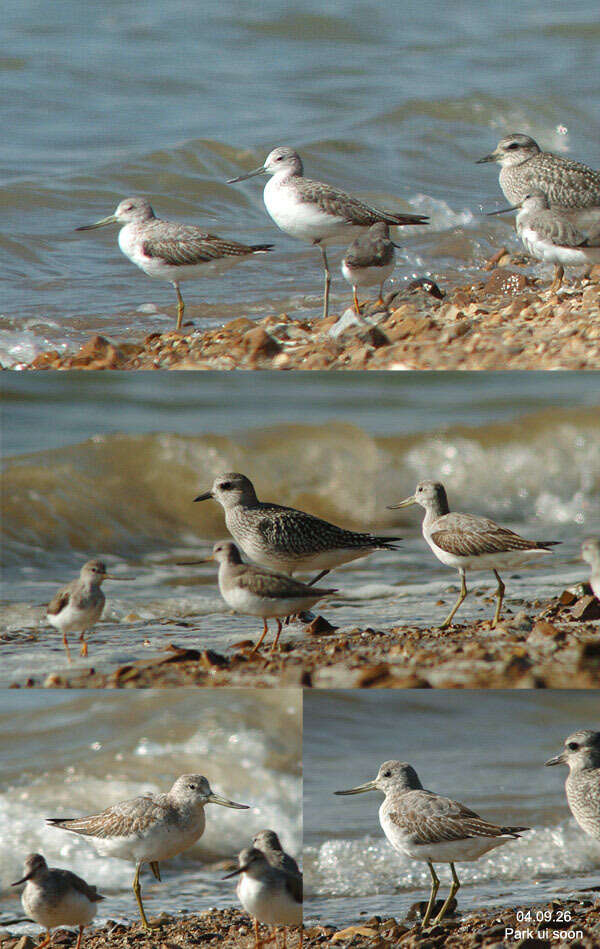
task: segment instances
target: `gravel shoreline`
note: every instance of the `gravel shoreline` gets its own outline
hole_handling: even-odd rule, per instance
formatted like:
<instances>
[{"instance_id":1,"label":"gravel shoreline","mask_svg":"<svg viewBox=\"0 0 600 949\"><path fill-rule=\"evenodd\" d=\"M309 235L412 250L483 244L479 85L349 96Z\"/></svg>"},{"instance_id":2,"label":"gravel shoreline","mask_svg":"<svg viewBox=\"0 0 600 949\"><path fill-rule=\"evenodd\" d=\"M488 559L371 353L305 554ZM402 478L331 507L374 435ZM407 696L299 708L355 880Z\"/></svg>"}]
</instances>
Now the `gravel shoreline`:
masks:
<instances>
[{"instance_id":1,"label":"gravel shoreline","mask_svg":"<svg viewBox=\"0 0 600 949\"><path fill-rule=\"evenodd\" d=\"M530 947L562 946L580 949L596 949L600 942L600 909L588 895L577 899L555 900L543 904L469 913L465 918L449 916L439 925L422 932L415 926L414 919L404 922L376 916L341 929L323 925L309 925L304 932L304 949L333 946L343 949L389 949L398 945L411 949L474 949L480 947L491 949L518 945ZM219 910L213 909L200 914L176 918L164 913L156 920L160 925L151 933L147 933L138 922L126 925L110 921L102 927L86 930L81 949L157 949L174 949L196 945L229 949L254 949L254 939L251 919L247 914L233 909ZM0 936L1 949L34 949L36 943L29 936L13 937L5 930ZM75 944L76 935L60 929L54 934L53 945L72 948ZM297 949L300 943L298 930L287 930L287 947ZM266 934L266 928L261 926L261 936Z\"/></svg>"},{"instance_id":2,"label":"gravel shoreline","mask_svg":"<svg viewBox=\"0 0 600 949\"><path fill-rule=\"evenodd\" d=\"M61 674L32 672L29 678L11 683L11 687L85 688L220 687L305 687L336 689L365 688L600 688L600 603L583 583L575 591L568 590L549 602L534 601L512 614L507 603L501 624L492 630L489 619L445 629L400 625L392 628L350 627L336 628L319 615L298 634L295 626L289 639L285 632L281 652L252 654L252 640L241 641L225 653L203 648L181 648L169 642L161 654L107 670L96 670L93 665Z\"/></svg>"},{"instance_id":3,"label":"gravel shoreline","mask_svg":"<svg viewBox=\"0 0 600 949\"><path fill-rule=\"evenodd\" d=\"M558 294L549 291L548 282L535 279L519 270L528 259L502 255L498 266L475 283L457 287L444 294L430 280L419 281L385 298L385 307L366 306L363 320L355 322L348 312L340 319L337 315L308 321L274 314L256 321L240 316L221 327L205 330L184 327L182 332L152 333L139 343L119 342L95 335L75 353L61 354L53 350L40 354L32 362L14 368L40 370L99 369L124 370L176 369L182 370L281 369L413 370L430 369L456 370L543 369L582 370L600 368L600 285L587 278L565 286ZM592 280L600 279L600 265L591 271Z\"/></svg>"}]
</instances>

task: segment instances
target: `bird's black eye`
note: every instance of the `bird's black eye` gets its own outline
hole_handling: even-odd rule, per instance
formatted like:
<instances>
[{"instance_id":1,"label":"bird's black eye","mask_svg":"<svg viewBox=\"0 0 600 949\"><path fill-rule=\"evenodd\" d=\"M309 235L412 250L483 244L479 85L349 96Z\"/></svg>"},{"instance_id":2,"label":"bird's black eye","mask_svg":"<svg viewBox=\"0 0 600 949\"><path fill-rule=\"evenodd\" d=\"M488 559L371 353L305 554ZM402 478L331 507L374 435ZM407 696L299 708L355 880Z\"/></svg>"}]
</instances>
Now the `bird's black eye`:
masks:
<instances>
[{"instance_id":1,"label":"bird's black eye","mask_svg":"<svg viewBox=\"0 0 600 949\"><path fill-rule=\"evenodd\" d=\"M578 750L579 746L580 745L576 742L570 742L566 745L568 749L573 751Z\"/></svg>"},{"instance_id":2,"label":"bird's black eye","mask_svg":"<svg viewBox=\"0 0 600 949\"><path fill-rule=\"evenodd\" d=\"M508 150L514 150L520 147L519 143L513 142L506 146Z\"/></svg>"},{"instance_id":3,"label":"bird's black eye","mask_svg":"<svg viewBox=\"0 0 600 949\"><path fill-rule=\"evenodd\" d=\"M391 772L390 770L386 770L388 771L384 772L383 776L387 778L387 777L391 777Z\"/></svg>"},{"instance_id":4,"label":"bird's black eye","mask_svg":"<svg viewBox=\"0 0 600 949\"><path fill-rule=\"evenodd\" d=\"M219 485L220 489L225 491L230 490L232 489L232 485L231 482L224 482Z\"/></svg>"}]
</instances>

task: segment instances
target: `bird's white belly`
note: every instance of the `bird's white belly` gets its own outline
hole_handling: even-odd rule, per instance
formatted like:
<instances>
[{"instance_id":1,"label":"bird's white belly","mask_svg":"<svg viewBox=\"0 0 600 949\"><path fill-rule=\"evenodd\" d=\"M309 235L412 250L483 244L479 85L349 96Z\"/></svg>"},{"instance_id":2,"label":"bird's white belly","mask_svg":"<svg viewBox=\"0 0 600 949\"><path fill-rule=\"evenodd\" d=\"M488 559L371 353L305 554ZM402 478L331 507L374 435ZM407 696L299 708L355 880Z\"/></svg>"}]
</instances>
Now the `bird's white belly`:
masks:
<instances>
[{"instance_id":1,"label":"bird's white belly","mask_svg":"<svg viewBox=\"0 0 600 949\"><path fill-rule=\"evenodd\" d=\"M393 260L390 265L382 266L363 267L357 269L349 267L344 261L342 264L342 273L347 282L353 286L367 286L380 285L391 276L394 269L395 262Z\"/></svg>"},{"instance_id":2,"label":"bird's white belly","mask_svg":"<svg viewBox=\"0 0 600 949\"><path fill-rule=\"evenodd\" d=\"M302 904L297 903L282 888L275 891L244 873L237 890L239 899L245 910L261 922L272 925L299 926L303 922Z\"/></svg>"},{"instance_id":3,"label":"bird's white belly","mask_svg":"<svg viewBox=\"0 0 600 949\"><path fill-rule=\"evenodd\" d=\"M88 838L93 844L99 854L125 860L150 862L165 860L177 855L191 846L203 834L205 823L203 814L202 818L187 827L164 824L155 824L151 829L147 828L142 834L116 838Z\"/></svg>"},{"instance_id":4,"label":"bird's white belly","mask_svg":"<svg viewBox=\"0 0 600 949\"><path fill-rule=\"evenodd\" d=\"M264 618L275 617L285 617L299 610L307 608L320 598L318 594L304 598L296 597L287 599L258 596L245 589L232 588L226 591L221 590L223 598L232 609L242 614L256 616Z\"/></svg>"},{"instance_id":5,"label":"bird's white belly","mask_svg":"<svg viewBox=\"0 0 600 949\"><path fill-rule=\"evenodd\" d=\"M325 242L335 238L347 236L351 233L356 233L356 229L349 225L345 219L328 214L309 202L298 200L293 184L279 183L275 176L267 184L264 190L264 203L269 214L281 230L293 237L310 242Z\"/></svg>"},{"instance_id":6,"label":"bird's white belly","mask_svg":"<svg viewBox=\"0 0 600 949\"><path fill-rule=\"evenodd\" d=\"M45 900L41 890L34 886L28 884L22 895L22 904L26 913L39 924L49 929L59 926L70 926L87 925L96 915L97 904L87 899L85 895L75 890L69 891L60 902L56 903Z\"/></svg>"},{"instance_id":7,"label":"bird's white belly","mask_svg":"<svg viewBox=\"0 0 600 949\"><path fill-rule=\"evenodd\" d=\"M405 854L415 860L447 863L476 860L486 852L508 842L514 838L507 835L493 838L477 837L454 841L444 841L428 844L416 844L410 835L380 812L380 822L387 839L394 849Z\"/></svg>"},{"instance_id":8,"label":"bird's white belly","mask_svg":"<svg viewBox=\"0 0 600 949\"><path fill-rule=\"evenodd\" d=\"M540 239L536 231L526 227L521 231L521 236L524 246L530 254L540 260L556 264L577 266L585 265L588 259L585 252L578 248L558 246L546 239Z\"/></svg>"},{"instance_id":9,"label":"bird's white belly","mask_svg":"<svg viewBox=\"0 0 600 949\"><path fill-rule=\"evenodd\" d=\"M99 620L103 610L104 602L96 606L83 610L75 607L69 602L66 607L61 610L59 614L46 614L47 621L58 630L65 633L77 631L83 632L89 629Z\"/></svg>"}]
</instances>

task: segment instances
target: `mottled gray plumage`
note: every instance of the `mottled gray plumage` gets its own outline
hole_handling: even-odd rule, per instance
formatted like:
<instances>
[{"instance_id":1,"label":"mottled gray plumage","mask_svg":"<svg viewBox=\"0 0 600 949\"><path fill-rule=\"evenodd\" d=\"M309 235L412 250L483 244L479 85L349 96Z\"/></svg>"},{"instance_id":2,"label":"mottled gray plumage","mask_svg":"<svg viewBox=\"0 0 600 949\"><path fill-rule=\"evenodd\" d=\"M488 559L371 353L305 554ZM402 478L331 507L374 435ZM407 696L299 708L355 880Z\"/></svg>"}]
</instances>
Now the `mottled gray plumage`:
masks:
<instances>
[{"instance_id":1,"label":"mottled gray plumage","mask_svg":"<svg viewBox=\"0 0 600 949\"><path fill-rule=\"evenodd\" d=\"M247 874L255 880L260 882L265 891L265 895L272 904L277 899L278 891L283 891L293 904L301 905L303 901L303 895L302 876L296 873L289 873L284 869L271 863L264 852L255 847L249 847L241 851L238 856L238 870L228 874L223 878L227 879L236 875ZM240 880L238 887L238 895L247 911L254 915L257 907L245 904L243 882ZM282 925L286 922L281 919Z\"/></svg>"},{"instance_id":2,"label":"mottled gray plumage","mask_svg":"<svg viewBox=\"0 0 600 949\"><path fill-rule=\"evenodd\" d=\"M562 753L546 762L547 766L565 764L570 768L565 786L567 799L570 809L578 824L586 834L600 840L600 732L591 730L580 730L568 736L564 743L564 749Z\"/></svg>"},{"instance_id":3,"label":"mottled gray plumage","mask_svg":"<svg viewBox=\"0 0 600 949\"><path fill-rule=\"evenodd\" d=\"M253 838L253 845L258 849L262 851L273 866L280 867L292 874L301 875L299 867L295 859L282 848L278 835L274 831L266 829L257 833Z\"/></svg>"},{"instance_id":4,"label":"mottled gray plumage","mask_svg":"<svg viewBox=\"0 0 600 949\"><path fill-rule=\"evenodd\" d=\"M550 205L566 208L596 207L600 205L600 172L582 163L548 152L544 152L532 138L521 133L513 133L500 140L494 152L479 160L483 162L495 161L502 165L498 181L505 196L512 205L519 205L526 196L534 191L542 191L548 198Z\"/></svg>"},{"instance_id":5,"label":"mottled gray plumage","mask_svg":"<svg viewBox=\"0 0 600 949\"><path fill-rule=\"evenodd\" d=\"M505 588L497 570L507 567L518 566L540 553L544 553L560 542L528 540L489 519L471 514L450 512L445 488L442 483L426 480L417 485L415 494L390 508L395 509L418 504L426 510L422 526L423 536L437 558L447 566L457 569L461 578L461 589L457 602L440 628L447 628L467 594L465 575L467 569L489 569L493 571L498 583L496 594L497 604L492 626L498 625Z\"/></svg>"},{"instance_id":6,"label":"mottled gray plumage","mask_svg":"<svg viewBox=\"0 0 600 949\"><path fill-rule=\"evenodd\" d=\"M334 793L342 795L353 795L375 790L382 792L385 797L378 813L383 831L392 846L412 859L428 862L432 883L430 896L423 920L423 928L427 925L431 916L440 882L434 870L434 863L449 863L452 874L452 885L448 896L434 922L438 924L444 917L461 885L454 867L455 862L477 860L484 854L517 838L527 827L502 826L491 823L460 803L424 789L414 768L406 762L392 760L382 763L375 779L351 789Z\"/></svg>"},{"instance_id":7,"label":"mottled gray plumage","mask_svg":"<svg viewBox=\"0 0 600 949\"><path fill-rule=\"evenodd\" d=\"M387 538L371 534L346 530L305 512L271 503L259 501L251 481L242 474L231 472L216 477L211 490L193 499L197 501L213 498L224 507L227 529L249 558L265 567L288 573L318 569L327 571L334 566L379 549L394 550L397 537Z\"/></svg>"},{"instance_id":8,"label":"mottled gray plumage","mask_svg":"<svg viewBox=\"0 0 600 949\"><path fill-rule=\"evenodd\" d=\"M52 867L48 867L46 860L41 854L29 854L24 863L24 879L11 885L18 885L25 880L33 880L38 887L43 890L45 898L53 903L58 903L72 890L81 893L88 900L94 904L105 899L98 891L96 886L88 884L85 880L69 870Z\"/></svg>"},{"instance_id":9,"label":"mottled gray plumage","mask_svg":"<svg viewBox=\"0 0 600 949\"><path fill-rule=\"evenodd\" d=\"M213 558L220 562L219 583L224 595L236 588L247 591L259 598L278 600L287 600L297 598L302 601L309 600L316 602L323 597L338 592L333 588L323 588L303 583L283 574L276 573L250 564L243 563L238 550L233 542L218 542L213 549ZM309 608L312 603L301 608Z\"/></svg>"},{"instance_id":10,"label":"mottled gray plumage","mask_svg":"<svg viewBox=\"0 0 600 949\"><path fill-rule=\"evenodd\" d=\"M119 247L126 256L149 276L170 281L176 290L178 304L177 329L181 328L184 306L179 287L180 281L197 277L210 272L220 272L241 259L272 250L272 244L247 245L210 234L198 226L171 222L157 217L147 198L132 196L121 201L113 214L93 224L79 227L77 231L84 231L116 223L122 225L118 239Z\"/></svg>"},{"instance_id":11,"label":"mottled gray plumage","mask_svg":"<svg viewBox=\"0 0 600 949\"><path fill-rule=\"evenodd\" d=\"M60 589L53 598L47 608L47 614L53 617L57 616L69 605L85 614L86 629L99 619L105 603L105 596L100 586L106 576L106 566L101 560L94 560L86 563L81 569L79 578L73 580Z\"/></svg>"},{"instance_id":12,"label":"mottled gray plumage","mask_svg":"<svg viewBox=\"0 0 600 949\"><path fill-rule=\"evenodd\" d=\"M521 238L526 228L535 231L540 239L547 240L558 246L569 247L600 247L600 208L570 209L558 209L550 207L547 197L541 194L527 195L521 204L521 210L517 217L517 232Z\"/></svg>"},{"instance_id":13,"label":"mottled gray plumage","mask_svg":"<svg viewBox=\"0 0 600 949\"><path fill-rule=\"evenodd\" d=\"M394 259L395 247L389 235L389 224L379 222L370 227L369 231L357 237L349 247L344 256L344 261L350 268L355 269L370 267L387 267Z\"/></svg>"}]
</instances>

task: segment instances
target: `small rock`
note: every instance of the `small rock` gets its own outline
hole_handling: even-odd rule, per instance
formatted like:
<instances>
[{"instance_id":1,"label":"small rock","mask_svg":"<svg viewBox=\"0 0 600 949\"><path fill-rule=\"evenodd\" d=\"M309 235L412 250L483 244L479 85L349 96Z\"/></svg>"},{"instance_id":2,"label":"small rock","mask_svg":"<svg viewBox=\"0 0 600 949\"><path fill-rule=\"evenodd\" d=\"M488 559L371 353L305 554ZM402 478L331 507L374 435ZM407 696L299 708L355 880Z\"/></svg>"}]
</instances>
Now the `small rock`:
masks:
<instances>
[{"instance_id":1,"label":"small rock","mask_svg":"<svg viewBox=\"0 0 600 949\"><path fill-rule=\"evenodd\" d=\"M260 358L271 358L277 355L281 350L281 345L262 327L256 326L245 333L242 339L242 348L252 361Z\"/></svg>"},{"instance_id":2,"label":"small rock","mask_svg":"<svg viewBox=\"0 0 600 949\"><path fill-rule=\"evenodd\" d=\"M520 292L524 290L529 286L529 282L526 276L522 274L502 268L498 268L491 273L488 280L484 286L483 291L486 295L494 294L499 295L508 293L512 294Z\"/></svg>"},{"instance_id":3,"label":"small rock","mask_svg":"<svg viewBox=\"0 0 600 949\"><path fill-rule=\"evenodd\" d=\"M335 632L339 628L331 625L323 616L319 615L305 627L305 632L311 635L317 636L324 635L329 635Z\"/></svg>"},{"instance_id":4,"label":"small rock","mask_svg":"<svg viewBox=\"0 0 600 949\"><path fill-rule=\"evenodd\" d=\"M337 321L328 331L328 336L332 339L336 339L343 335L349 328L360 326L365 326L366 324L362 317L357 315L353 308L348 308Z\"/></svg>"},{"instance_id":5,"label":"small rock","mask_svg":"<svg viewBox=\"0 0 600 949\"><path fill-rule=\"evenodd\" d=\"M571 615L577 620L586 621L600 619L600 601L594 595L584 597L578 601L571 611Z\"/></svg>"}]
</instances>

